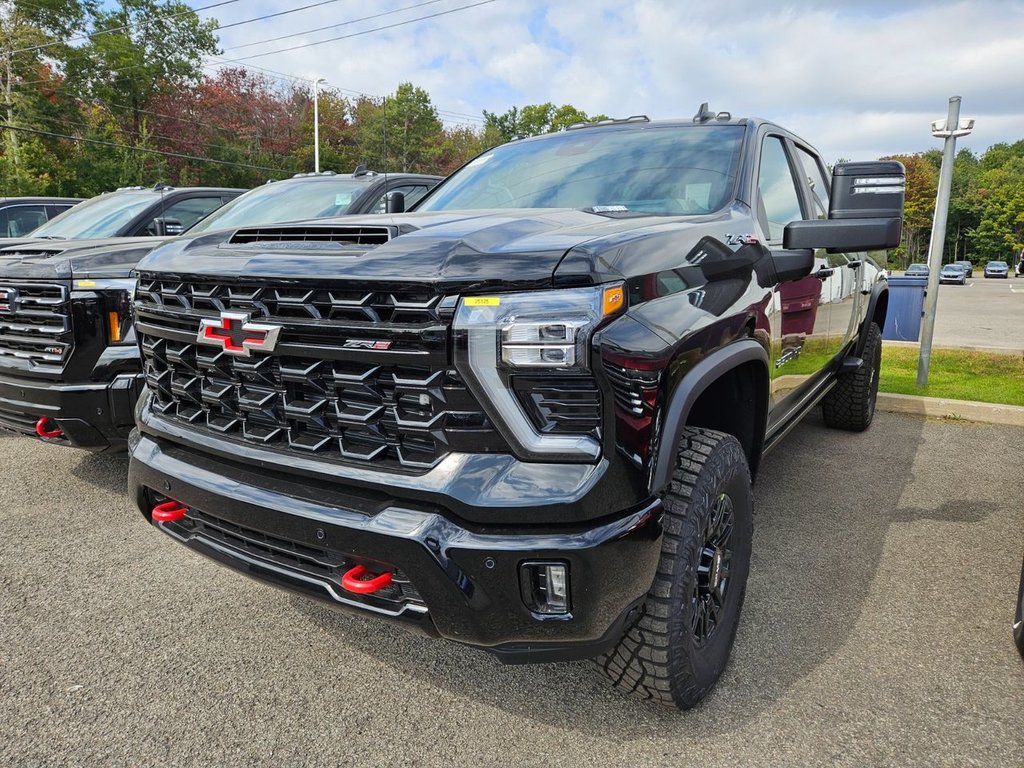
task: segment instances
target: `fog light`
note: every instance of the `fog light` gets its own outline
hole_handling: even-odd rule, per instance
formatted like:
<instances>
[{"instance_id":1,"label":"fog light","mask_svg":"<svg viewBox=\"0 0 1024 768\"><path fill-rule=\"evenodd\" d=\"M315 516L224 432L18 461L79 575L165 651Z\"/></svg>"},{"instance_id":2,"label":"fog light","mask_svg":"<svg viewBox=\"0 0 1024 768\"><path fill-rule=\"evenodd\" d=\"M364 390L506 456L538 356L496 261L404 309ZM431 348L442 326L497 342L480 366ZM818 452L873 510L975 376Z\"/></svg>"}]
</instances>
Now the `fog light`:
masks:
<instances>
[{"instance_id":1,"label":"fog light","mask_svg":"<svg viewBox=\"0 0 1024 768\"><path fill-rule=\"evenodd\" d=\"M528 608L535 613L547 615L564 615L570 612L569 589L569 577L568 564L559 562L526 562L520 566L520 580L523 599Z\"/></svg>"}]
</instances>

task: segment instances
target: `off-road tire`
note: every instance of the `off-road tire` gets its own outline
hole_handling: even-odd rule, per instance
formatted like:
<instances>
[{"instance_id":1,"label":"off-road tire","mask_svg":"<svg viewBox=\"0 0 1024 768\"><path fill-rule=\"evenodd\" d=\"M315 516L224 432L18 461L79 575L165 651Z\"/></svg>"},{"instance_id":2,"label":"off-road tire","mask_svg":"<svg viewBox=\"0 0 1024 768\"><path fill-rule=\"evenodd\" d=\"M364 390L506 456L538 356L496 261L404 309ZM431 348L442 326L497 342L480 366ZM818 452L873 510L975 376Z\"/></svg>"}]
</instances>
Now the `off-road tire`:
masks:
<instances>
[{"instance_id":1,"label":"off-road tire","mask_svg":"<svg viewBox=\"0 0 1024 768\"><path fill-rule=\"evenodd\" d=\"M664 497L663 536L661 554L655 578L637 619L612 651L596 659L598 666L619 690L686 710L701 701L716 684L726 665L739 622L749 567L752 532L752 498L750 474L746 457L738 441L731 435L706 429L686 428L680 441L675 469ZM700 596L700 585L707 583L714 568L697 571L708 563L708 532L723 506L723 497L731 504L732 526L729 540L731 549L721 603L714 628L709 632L700 632L701 607L711 595Z\"/></svg>"},{"instance_id":2,"label":"off-road tire","mask_svg":"<svg viewBox=\"0 0 1024 768\"><path fill-rule=\"evenodd\" d=\"M877 324L871 321L866 330L867 336L861 357L864 362L857 370L839 374L836 385L822 400L824 421L829 427L852 431L865 431L870 425L874 417L878 388L878 380L881 364L882 343L881 332Z\"/></svg>"}]
</instances>

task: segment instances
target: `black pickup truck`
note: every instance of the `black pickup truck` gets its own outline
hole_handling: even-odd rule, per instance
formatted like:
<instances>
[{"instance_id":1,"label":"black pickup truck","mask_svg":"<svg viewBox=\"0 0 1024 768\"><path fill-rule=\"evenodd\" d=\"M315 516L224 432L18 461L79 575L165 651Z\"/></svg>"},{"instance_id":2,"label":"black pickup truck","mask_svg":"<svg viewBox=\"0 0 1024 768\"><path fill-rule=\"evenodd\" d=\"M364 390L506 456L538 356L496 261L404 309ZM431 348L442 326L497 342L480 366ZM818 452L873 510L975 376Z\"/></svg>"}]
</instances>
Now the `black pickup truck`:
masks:
<instances>
[{"instance_id":1,"label":"black pickup truck","mask_svg":"<svg viewBox=\"0 0 1024 768\"><path fill-rule=\"evenodd\" d=\"M130 492L146 519L183 544L251 577L493 653L507 663L593 658L620 689L681 707L693 706L714 686L726 663L739 620L751 554L753 480L764 452L819 403L830 426L863 431L874 414L888 286L867 251L895 246L901 231L904 175L898 162L846 163L830 172L810 145L775 124L702 110L690 121L653 122L641 117L590 125L504 145L484 153L443 182L411 214L240 229L162 248L140 263L135 325L145 362L146 387L130 442Z\"/></svg>"},{"instance_id":2,"label":"black pickup truck","mask_svg":"<svg viewBox=\"0 0 1024 768\"><path fill-rule=\"evenodd\" d=\"M412 174L380 174L360 168L353 174L304 174L264 185L237 197L239 190L182 189L122 190L81 204L79 208L94 214L92 222L83 216L49 223L61 226L45 239L32 240L0 250L0 426L50 442L94 451L123 450L133 422L132 413L142 385L141 361L131 318L131 299L136 283L134 269L140 258L187 226L187 238L199 238L216 229L337 215L384 211L386 194L402 192L404 203L411 205L439 181L441 177ZM57 232L84 237L102 233L110 236L103 239L64 239ZM164 237L113 237L127 233L158 233ZM162 196L164 217L153 219ZM222 207L222 193L233 200ZM124 222L114 231L115 218ZM124 211L125 199L134 207Z\"/></svg>"}]
</instances>

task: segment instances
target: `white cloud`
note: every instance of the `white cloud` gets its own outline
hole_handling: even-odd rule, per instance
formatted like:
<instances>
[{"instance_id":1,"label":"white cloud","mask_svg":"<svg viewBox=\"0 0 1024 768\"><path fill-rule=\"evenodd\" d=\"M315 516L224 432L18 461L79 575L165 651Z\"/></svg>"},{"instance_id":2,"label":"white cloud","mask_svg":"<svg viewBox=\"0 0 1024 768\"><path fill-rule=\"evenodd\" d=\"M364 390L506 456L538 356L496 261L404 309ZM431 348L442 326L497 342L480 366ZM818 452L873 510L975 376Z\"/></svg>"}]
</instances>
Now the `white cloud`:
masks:
<instances>
[{"instance_id":1,"label":"white cloud","mask_svg":"<svg viewBox=\"0 0 1024 768\"><path fill-rule=\"evenodd\" d=\"M974 2L851 0L840 2L805 0L780 4L737 0L712 3L689 0L558 0L498 0L493 3L393 29L252 60L255 65L304 76L323 75L333 86L382 95L407 80L426 89L440 111L473 114L548 101L573 104L587 112L623 116L642 112L656 118L689 117L703 100L716 109L774 119L814 143L827 158L861 158L937 147L928 132L928 121L944 116L949 95L962 95L964 114L977 118L976 131L964 144L980 152L992 143L1024 138L1024 34L1024 3L1019 0L978 0ZM407 7L411 0L367 0L360 4L340 3L224 31L225 47ZM445 0L435 4L309 36L237 51L243 55L367 29L465 5L472 0ZM223 24L289 7L281 0L223 6L215 11Z\"/></svg>"}]
</instances>

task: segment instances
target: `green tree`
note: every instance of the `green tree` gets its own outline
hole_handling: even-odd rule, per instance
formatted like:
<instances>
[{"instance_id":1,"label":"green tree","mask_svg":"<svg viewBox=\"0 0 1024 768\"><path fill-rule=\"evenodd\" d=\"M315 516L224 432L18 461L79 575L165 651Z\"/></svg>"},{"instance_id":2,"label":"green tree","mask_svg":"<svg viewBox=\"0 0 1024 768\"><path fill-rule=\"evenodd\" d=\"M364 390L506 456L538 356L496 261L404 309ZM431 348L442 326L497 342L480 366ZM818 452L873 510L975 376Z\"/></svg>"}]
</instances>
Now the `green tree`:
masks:
<instances>
[{"instance_id":1,"label":"green tree","mask_svg":"<svg viewBox=\"0 0 1024 768\"><path fill-rule=\"evenodd\" d=\"M435 171L438 147L441 142L443 127L427 91L404 82L397 88L395 93L381 100L364 97L357 100L352 111L355 145L359 162L378 170L428 173Z\"/></svg>"},{"instance_id":2,"label":"green tree","mask_svg":"<svg viewBox=\"0 0 1024 768\"><path fill-rule=\"evenodd\" d=\"M906 192L902 240L901 247L893 251L892 255L896 260L895 268L905 268L910 262L924 260L931 226L937 192L938 174L934 166L925 155L920 153L912 155L894 155L882 159L899 161L906 167Z\"/></svg>"},{"instance_id":3,"label":"green tree","mask_svg":"<svg viewBox=\"0 0 1024 768\"><path fill-rule=\"evenodd\" d=\"M102 104L138 135L142 128L144 114L158 95L182 88L195 88L200 81L203 56L220 52L215 31L218 23L214 20L202 21L189 6L178 0L119 0L117 8L90 8L91 30L89 42L69 53L67 76L82 94Z\"/></svg>"},{"instance_id":4,"label":"green tree","mask_svg":"<svg viewBox=\"0 0 1024 768\"><path fill-rule=\"evenodd\" d=\"M483 142L488 146L492 146L519 138L554 132L564 129L574 124L609 119L603 115L588 117L586 113L567 103L557 108L553 103L529 105L519 108L514 106L501 115L484 110L483 115L485 122Z\"/></svg>"},{"instance_id":5,"label":"green tree","mask_svg":"<svg viewBox=\"0 0 1024 768\"><path fill-rule=\"evenodd\" d=\"M0 0L0 90L3 102L3 119L9 127L4 133L0 161L0 177L7 193L53 193L59 191L61 173L54 174L54 156L58 155L57 139L25 133L14 128L41 130L51 117L68 118L61 108L72 102L55 98L62 84L61 77L44 58L59 61L69 49L66 41L82 29L88 4L74 0L34 0L30 3L19 0ZM31 142L31 150L23 153L21 149L26 142Z\"/></svg>"}]
</instances>

